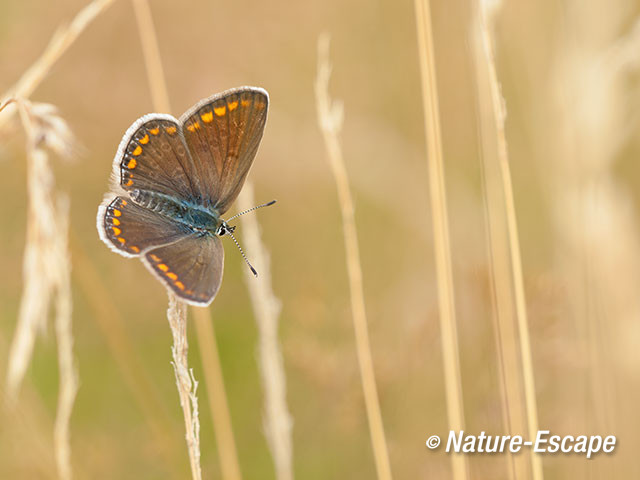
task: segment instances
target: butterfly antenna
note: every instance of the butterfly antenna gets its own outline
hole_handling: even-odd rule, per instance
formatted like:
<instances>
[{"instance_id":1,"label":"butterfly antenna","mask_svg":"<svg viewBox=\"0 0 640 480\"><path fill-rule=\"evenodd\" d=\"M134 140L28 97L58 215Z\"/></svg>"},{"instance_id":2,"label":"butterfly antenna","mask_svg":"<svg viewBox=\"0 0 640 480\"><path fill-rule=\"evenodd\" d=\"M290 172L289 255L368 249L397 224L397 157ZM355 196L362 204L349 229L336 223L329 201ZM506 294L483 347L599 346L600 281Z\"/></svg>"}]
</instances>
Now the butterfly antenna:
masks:
<instances>
[{"instance_id":1,"label":"butterfly antenna","mask_svg":"<svg viewBox=\"0 0 640 480\"><path fill-rule=\"evenodd\" d=\"M255 269L251 264L247 258L245 254L240 245L232 233L228 230L224 233L230 236L239 250L243 258L247 264L253 274L257 277L258 275L257 271ZM255 208L253 209L258 208L260 207L254 207Z\"/></svg>"},{"instance_id":2,"label":"butterfly antenna","mask_svg":"<svg viewBox=\"0 0 640 480\"><path fill-rule=\"evenodd\" d=\"M247 210L241 212L237 214L226 220L228 222L240 216L258 209L261 208L265 207L270 206L276 203L276 199L271 201L257 206L255 206Z\"/></svg>"}]
</instances>

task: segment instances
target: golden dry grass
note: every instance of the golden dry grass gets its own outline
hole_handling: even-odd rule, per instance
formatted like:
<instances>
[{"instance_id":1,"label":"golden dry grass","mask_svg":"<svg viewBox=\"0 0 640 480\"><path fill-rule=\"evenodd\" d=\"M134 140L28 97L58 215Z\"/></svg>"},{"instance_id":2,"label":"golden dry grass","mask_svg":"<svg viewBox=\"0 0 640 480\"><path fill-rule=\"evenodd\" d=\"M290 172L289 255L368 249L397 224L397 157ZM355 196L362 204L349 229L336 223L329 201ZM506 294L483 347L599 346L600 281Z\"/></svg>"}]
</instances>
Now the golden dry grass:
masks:
<instances>
[{"instance_id":1,"label":"golden dry grass","mask_svg":"<svg viewBox=\"0 0 640 480\"><path fill-rule=\"evenodd\" d=\"M427 0L415 0L416 19L422 87L425 133L434 242L435 265L442 348L448 421L448 425L451 430L460 431L465 429L459 346L457 327L452 265L452 257L449 227L450 220L448 211L441 129L439 92L436 71L431 8ZM462 480L469 477L467 460L463 455L451 454L453 479Z\"/></svg>"},{"instance_id":2,"label":"golden dry grass","mask_svg":"<svg viewBox=\"0 0 640 480\"><path fill-rule=\"evenodd\" d=\"M53 10L41 0L0 4L0 91L18 100L0 112L0 265L0 368L9 372L11 339L19 338L20 298L29 298L29 282L41 282L46 292L21 307L35 309L44 335L30 335L18 377L5 376L1 385L13 384L14 405L1 411L0 478L186 478L190 469L206 478L306 478L402 478L637 478L638 321L640 171L637 166L638 1L506 2L490 19L472 2L361 3L319 2L225 3L125 2L68 0ZM256 213L261 237L243 241L247 255L269 273L261 293L248 292L242 280L246 267L234 248L227 248L223 287L209 312L216 321L216 337L205 329L183 331L176 345L192 346L188 370L185 349L179 350L186 393L200 377L200 453L184 448L185 419L195 440L197 426L178 409L167 351L171 342L164 321L166 293L140 264L113 256L97 239L94 221L119 138L134 118L153 110L179 112L211 93L242 84L263 85L271 94L271 112L264 139L251 175L257 203L277 197L275 208ZM339 139L348 175L352 234L357 234L360 304L366 304L371 371L379 407L363 394L350 310L352 301L344 254L343 221L316 116L316 40L322 30L332 33L332 96L343 99L346 112ZM524 433L543 427L559 434L616 434L619 444L615 454L587 461L577 455L451 456L424 448L427 436L460 427L472 433ZM46 203L33 202L35 137L23 134L17 105L51 104L78 138L73 162L60 162L46 149L46 189ZM34 213L47 223L57 253L40 252L60 263L22 269L33 248ZM69 198L69 217L55 199L60 191ZM50 336L47 317L59 320ZM80 380L75 403L75 370Z\"/></svg>"},{"instance_id":3,"label":"golden dry grass","mask_svg":"<svg viewBox=\"0 0 640 480\"><path fill-rule=\"evenodd\" d=\"M363 278L355 218L355 210L339 137L342 130L344 112L342 103L331 98L329 92L329 83L331 71L329 56L330 36L325 33L318 39L318 70L315 86L316 99L318 112L318 122L324 138L329 162L336 184L342 219L352 315L355 335L355 343L371 439L378 478L382 480L392 480L388 449L380 409L369 336L364 296Z\"/></svg>"}]
</instances>

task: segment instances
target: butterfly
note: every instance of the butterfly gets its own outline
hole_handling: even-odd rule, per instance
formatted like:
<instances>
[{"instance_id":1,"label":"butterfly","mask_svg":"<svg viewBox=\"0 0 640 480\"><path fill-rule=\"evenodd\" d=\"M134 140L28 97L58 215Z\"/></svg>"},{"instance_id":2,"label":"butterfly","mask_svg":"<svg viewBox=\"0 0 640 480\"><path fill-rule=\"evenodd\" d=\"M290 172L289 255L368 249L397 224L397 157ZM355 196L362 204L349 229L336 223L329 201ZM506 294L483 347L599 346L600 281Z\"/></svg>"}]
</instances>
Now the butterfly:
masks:
<instances>
[{"instance_id":1,"label":"butterfly","mask_svg":"<svg viewBox=\"0 0 640 480\"><path fill-rule=\"evenodd\" d=\"M266 90L256 87L238 87L199 101L178 119L170 115L153 113L141 117L130 126L120 143L113 162L112 186L98 209L97 226L100 237L109 248L126 257L139 257L145 265L170 291L189 304L205 306L212 302L220 287L223 273L224 253L220 237L233 234L234 228L220 217L228 210L240 192L258 149L266 123L269 98Z\"/></svg>"}]
</instances>

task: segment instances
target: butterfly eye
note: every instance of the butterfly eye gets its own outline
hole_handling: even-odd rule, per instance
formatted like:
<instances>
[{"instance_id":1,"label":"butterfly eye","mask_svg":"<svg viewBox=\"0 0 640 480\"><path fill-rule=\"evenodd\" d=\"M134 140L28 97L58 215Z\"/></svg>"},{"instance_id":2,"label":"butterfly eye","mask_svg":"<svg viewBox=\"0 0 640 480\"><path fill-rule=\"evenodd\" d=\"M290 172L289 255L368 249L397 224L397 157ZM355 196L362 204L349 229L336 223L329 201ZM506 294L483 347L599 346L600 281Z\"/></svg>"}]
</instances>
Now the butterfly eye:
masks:
<instances>
[{"instance_id":1,"label":"butterfly eye","mask_svg":"<svg viewBox=\"0 0 640 480\"><path fill-rule=\"evenodd\" d=\"M215 233L219 236L223 236L228 234L230 235L235 231L236 227L237 226L230 226L225 222L223 222L218 228L217 232Z\"/></svg>"}]
</instances>

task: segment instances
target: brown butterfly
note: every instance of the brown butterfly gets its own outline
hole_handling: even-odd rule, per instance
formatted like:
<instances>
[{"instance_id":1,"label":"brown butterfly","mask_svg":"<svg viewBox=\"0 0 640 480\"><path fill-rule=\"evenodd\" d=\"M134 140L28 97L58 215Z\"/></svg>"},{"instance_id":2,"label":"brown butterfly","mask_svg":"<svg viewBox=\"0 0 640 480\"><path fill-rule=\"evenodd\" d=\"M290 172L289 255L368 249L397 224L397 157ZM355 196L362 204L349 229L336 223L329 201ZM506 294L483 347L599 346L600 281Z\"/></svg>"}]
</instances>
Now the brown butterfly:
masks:
<instances>
[{"instance_id":1,"label":"brown butterfly","mask_svg":"<svg viewBox=\"0 0 640 480\"><path fill-rule=\"evenodd\" d=\"M113 180L111 189L98 209L97 226L101 239L114 251L126 257L137 257L175 294L188 303L201 306L209 305L219 290L223 273L224 251L219 237L232 234L235 227L230 226L221 217L229 208L240 192L258 149L266 123L269 98L265 89L253 87L238 87L215 95L199 102L177 119L168 114L148 114L135 121L124 135L113 162Z\"/></svg>"}]
</instances>

